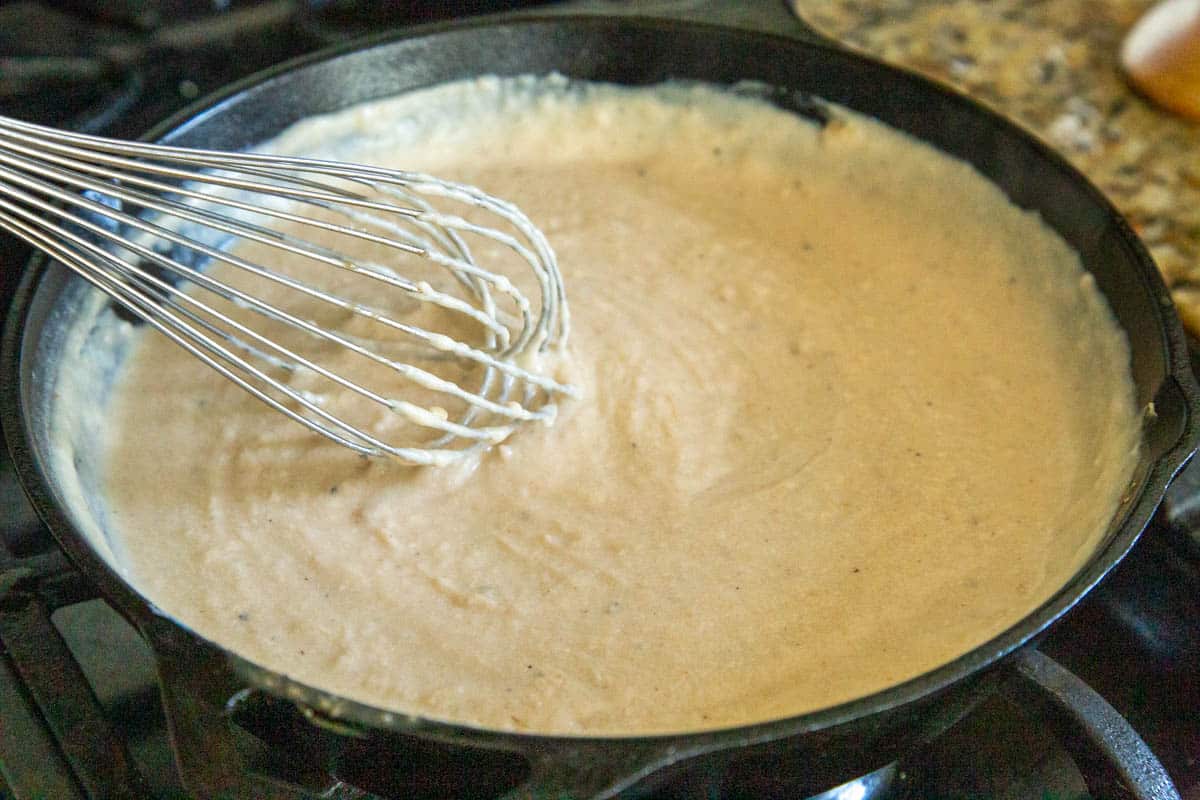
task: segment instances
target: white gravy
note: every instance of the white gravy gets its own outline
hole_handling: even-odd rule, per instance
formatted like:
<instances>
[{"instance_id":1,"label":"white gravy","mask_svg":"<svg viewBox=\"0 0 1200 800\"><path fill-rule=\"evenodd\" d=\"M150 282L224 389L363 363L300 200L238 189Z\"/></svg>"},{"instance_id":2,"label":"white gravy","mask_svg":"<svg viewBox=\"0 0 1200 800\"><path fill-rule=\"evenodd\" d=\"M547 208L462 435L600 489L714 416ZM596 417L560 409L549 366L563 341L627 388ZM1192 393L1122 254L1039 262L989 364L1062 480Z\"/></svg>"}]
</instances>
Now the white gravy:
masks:
<instances>
[{"instance_id":1,"label":"white gravy","mask_svg":"<svg viewBox=\"0 0 1200 800\"><path fill-rule=\"evenodd\" d=\"M1119 503L1134 461L1138 431L1126 342L1074 252L1033 214L1020 211L969 167L873 122L840 110L825 130L754 99L697 88L622 90L547 79L483 80L431 90L301 123L267 149L425 170L515 201L544 230L559 256L573 313L573 339L558 373L581 387L582 399L564 403L554 427L530 426L466 471L410 468L356 457L286 421L152 333L138 334L110 407L114 427L107 453L107 513L125 571L145 595L191 628L256 662L341 695L399 711L501 729L559 733L624 734L706 729L783 717L863 696L942 665L1011 626L1065 584L1094 550Z\"/></svg>"}]
</instances>

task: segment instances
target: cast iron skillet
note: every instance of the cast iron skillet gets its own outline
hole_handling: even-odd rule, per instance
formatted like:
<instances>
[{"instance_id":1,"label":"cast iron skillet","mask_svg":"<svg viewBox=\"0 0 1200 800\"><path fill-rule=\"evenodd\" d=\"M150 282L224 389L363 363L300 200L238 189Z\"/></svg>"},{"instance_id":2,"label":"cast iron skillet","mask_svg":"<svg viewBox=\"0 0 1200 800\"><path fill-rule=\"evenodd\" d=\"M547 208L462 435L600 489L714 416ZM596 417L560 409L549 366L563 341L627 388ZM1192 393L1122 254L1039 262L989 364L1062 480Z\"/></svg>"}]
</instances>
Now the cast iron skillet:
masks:
<instances>
[{"instance_id":1,"label":"cast iron skillet","mask_svg":"<svg viewBox=\"0 0 1200 800\"><path fill-rule=\"evenodd\" d=\"M493 772L498 787L525 796L608 797L696 757L733 758L746 769L788 769L812 778L813 792L879 767L947 728L1000 680L1038 671L1028 655L1012 670L995 669L1064 614L1122 558L1147 524L1169 481L1195 450L1199 404L1182 333L1156 269L1125 222L1095 188L1053 152L1003 119L944 87L827 44L683 22L584 17L555 17L435 28L311 57L263 74L205 101L149 136L175 144L237 150L270 138L301 118L423 86L480 74L563 73L569 76L635 85L688 78L726 85L752 79L774 87L773 102L820 122L825 117L821 98L864 112L973 164L1020 206L1038 211L1080 254L1129 337L1138 404L1155 406L1143 429L1143 453L1127 499L1098 551L1081 571L1044 605L1009 630L939 669L871 696L799 717L688 735L602 739L513 735L393 714L330 695L249 663L192 633L160 613L112 570L83 538L64 501L59 478L50 471L48 422L42 410L53 385L54 343L43 332L60 296L74 279L36 259L25 273L4 335L3 425L16 465L33 503L70 558L157 649L166 699L180 716L172 724L222 723L230 686L247 685L295 702L311 721L360 741L422 753L441 747ZM177 741L200 795L213 795L234 787L215 765L230 752L197 752Z\"/></svg>"}]
</instances>

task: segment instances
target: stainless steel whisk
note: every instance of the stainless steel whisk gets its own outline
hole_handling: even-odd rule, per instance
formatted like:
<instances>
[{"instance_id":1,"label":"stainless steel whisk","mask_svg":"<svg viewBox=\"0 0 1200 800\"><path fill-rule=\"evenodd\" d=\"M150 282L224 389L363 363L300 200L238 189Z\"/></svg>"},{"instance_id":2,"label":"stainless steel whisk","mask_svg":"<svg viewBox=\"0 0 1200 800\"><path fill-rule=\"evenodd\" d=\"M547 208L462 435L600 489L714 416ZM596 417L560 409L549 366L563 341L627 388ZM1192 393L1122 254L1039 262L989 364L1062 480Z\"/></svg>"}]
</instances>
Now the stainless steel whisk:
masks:
<instances>
[{"instance_id":1,"label":"stainless steel whisk","mask_svg":"<svg viewBox=\"0 0 1200 800\"><path fill-rule=\"evenodd\" d=\"M283 156L211 151L121 141L65 132L0 117L0 227L47 253L211 367L276 410L320 435L367 456L388 456L413 464L447 464L502 441L523 423L554 421L557 399L576 390L536 370L537 354L566 346L569 312L555 256L544 236L518 208L477 189L419 173ZM313 341L344 348L395 373L427 399L423 404L385 394L324 366L314 356L276 340L214 306L206 292L264 319L294 328ZM408 343L404 360L388 355L377 342L327 328L207 272L210 264L223 263L251 279L266 281L396 332ZM351 274L405 300L400 305L431 304L478 329L471 342L417 325L384 302L363 303L287 273L281 266L294 258ZM384 407L428 434L422 440L390 442L329 410L320 393L292 386L269 372L290 376L302 372ZM364 244L393 256L425 258L447 276L446 287L407 277L381 258L362 260L310 237L319 236L362 248ZM510 275L478 265L465 239L477 236L516 255L509 260L532 272L541 297L534 305ZM469 387L411 362L420 359L474 363L479 375ZM230 251L235 242L255 242L278 258L253 263ZM432 200L457 204L462 214L438 211ZM485 213L494 225L467 220L471 213ZM445 397L453 415L427 397Z\"/></svg>"}]
</instances>

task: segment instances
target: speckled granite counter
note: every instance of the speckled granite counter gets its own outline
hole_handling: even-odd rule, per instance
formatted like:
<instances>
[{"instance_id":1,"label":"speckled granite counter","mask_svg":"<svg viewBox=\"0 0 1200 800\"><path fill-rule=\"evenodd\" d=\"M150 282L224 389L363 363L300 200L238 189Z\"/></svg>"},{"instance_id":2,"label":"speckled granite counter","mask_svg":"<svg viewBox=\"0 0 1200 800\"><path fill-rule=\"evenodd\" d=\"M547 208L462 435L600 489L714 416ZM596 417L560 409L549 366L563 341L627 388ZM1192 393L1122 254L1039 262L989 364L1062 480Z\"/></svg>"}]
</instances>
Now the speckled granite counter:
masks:
<instances>
[{"instance_id":1,"label":"speckled granite counter","mask_svg":"<svg viewBox=\"0 0 1200 800\"><path fill-rule=\"evenodd\" d=\"M817 31L890 62L910 67L964 90L1026 126L1062 152L1104 190L1139 231L1173 291L1183 319L1193 334L1200 335L1200 126L1174 117L1138 97L1123 81L1116 65L1121 37L1153 2L1144 0L793 0L794 7Z\"/></svg>"}]
</instances>

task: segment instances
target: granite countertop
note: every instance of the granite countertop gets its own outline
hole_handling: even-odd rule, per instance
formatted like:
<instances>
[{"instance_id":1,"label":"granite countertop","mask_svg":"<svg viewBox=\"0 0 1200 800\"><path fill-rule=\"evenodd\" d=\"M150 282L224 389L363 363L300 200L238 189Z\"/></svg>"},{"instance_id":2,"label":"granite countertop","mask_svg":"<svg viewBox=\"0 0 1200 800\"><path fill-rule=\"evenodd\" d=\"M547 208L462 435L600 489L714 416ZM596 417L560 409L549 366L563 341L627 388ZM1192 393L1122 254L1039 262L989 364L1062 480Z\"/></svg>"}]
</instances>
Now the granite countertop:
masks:
<instances>
[{"instance_id":1,"label":"granite countertop","mask_svg":"<svg viewBox=\"0 0 1200 800\"><path fill-rule=\"evenodd\" d=\"M1118 49L1125 33L1153 1L1143 0L791 0L794 7L808 23L822 33L889 62L909 67L963 90L1025 126L1060 151L1107 193L1142 237L1170 287L1185 324L1194 335L1200 335L1200 124L1187 122L1156 107L1132 91L1118 72Z\"/></svg>"}]
</instances>

